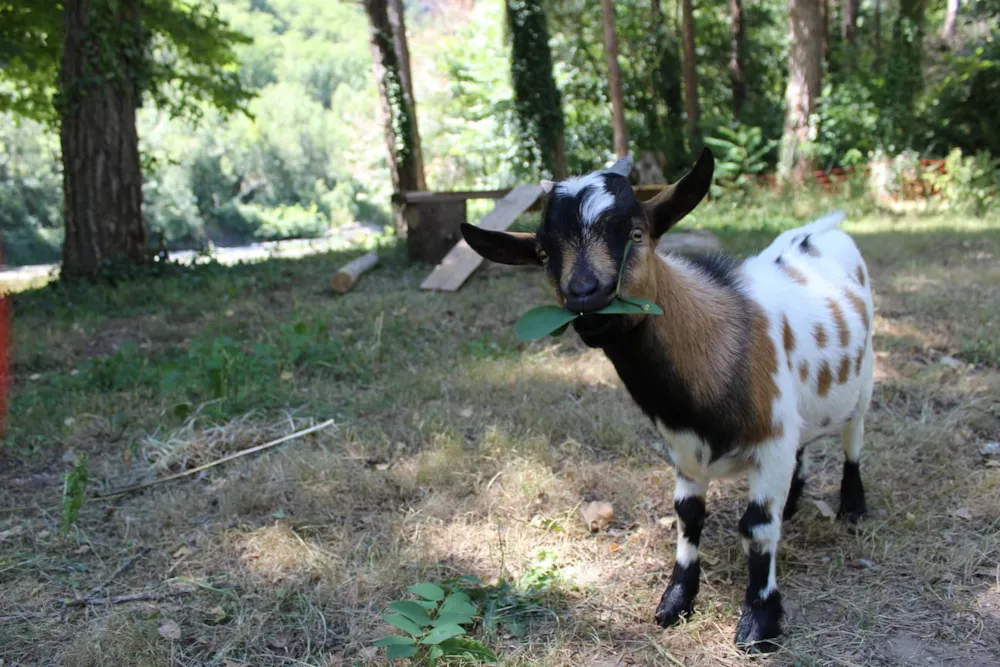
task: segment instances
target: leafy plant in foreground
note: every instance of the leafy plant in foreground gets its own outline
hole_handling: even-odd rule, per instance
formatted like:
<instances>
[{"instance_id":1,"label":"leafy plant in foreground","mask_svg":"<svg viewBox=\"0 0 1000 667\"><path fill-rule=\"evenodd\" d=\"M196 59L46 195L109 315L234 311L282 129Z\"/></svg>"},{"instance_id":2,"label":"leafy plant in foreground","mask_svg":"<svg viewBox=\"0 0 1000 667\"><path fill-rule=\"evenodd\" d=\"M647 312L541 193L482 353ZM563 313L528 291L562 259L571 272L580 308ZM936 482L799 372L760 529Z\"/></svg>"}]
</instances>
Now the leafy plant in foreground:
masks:
<instances>
[{"instance_id":1,"label":"leafy plant in foreground","mask_svg":"<svg viewBox=\"0 0 1000 667\"><path fill-rule=\"evenodd\" d=\"M88 455L81 454L76 457L74 469L65 475L62 502L62 515L61 532L64 534L68 533L69 529L76 520L83 503L88 477Z\"/></svg>"},{"instance_id":2,"label":"leafy plant in foreground","mask_svg":"<svg viewBox=\"0 0 1000 667\"><path fill-rule=\"evenodd\" d=\"M388 659L412 658L411 664L424 664L429 665L446 664L452 661L496 663L497 659L495 654L480 642L467 636L468 630L465 626L472 625L479 610L466 592L454 588L448 591L437 585L425 582L412 585L407 589L420 599L395 601L389 604L383 618L386 622L403 631L405 635L394 635L381 638L375 642L375 646L386 648Z\"/></svg>"}]
</instances>

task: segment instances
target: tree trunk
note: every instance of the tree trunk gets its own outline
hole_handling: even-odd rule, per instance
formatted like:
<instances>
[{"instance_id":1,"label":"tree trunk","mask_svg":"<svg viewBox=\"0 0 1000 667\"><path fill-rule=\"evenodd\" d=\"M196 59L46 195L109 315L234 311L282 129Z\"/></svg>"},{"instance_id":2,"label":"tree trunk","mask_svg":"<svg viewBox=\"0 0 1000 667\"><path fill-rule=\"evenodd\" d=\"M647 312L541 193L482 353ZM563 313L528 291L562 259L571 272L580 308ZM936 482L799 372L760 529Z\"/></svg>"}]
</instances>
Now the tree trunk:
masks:
<instances>
[{"instance_id":1,"label":"tree trunk","mask_svg":"<svg viewBox=\"0 0 1000 667\"><path fill-rule=\"evenodd\" d=\"M953 42L955 35L957 16L960 4L960 0L948 0L945 21L942 30L941 36L944 41L950 45Z\"/></svg>"},{"instance_id":2,"label":"tree trunk","mask_svg":"<svg viewBox=\"0 0 1000 667\"><path fill-rule=\"evenodd\" d=\"M141 64L142 50L138 0L121 0L115 3L86 0L64 0L64 48L60 76L60 135L63 167L65 238L63 248L61 277L68 279L95 276L106 262L143 263L151 258L142 212L142 182L136 125L136 109L139 103L139 92L133 78ZM104 75L96 80L91 71L98 67ZM117 51L108 53L107 44Z\"/></svg>"},{"instance_id":3,"label":"tree trunk","mask_svg":"<svg viewBox=\"0 0 1000 667\"><path fill-rule=\"evenodd\" d=\"M842 14L841 37L852 49L856 48L857 42L857 28L859 0L842 0Z\"/></svg>"},{"instance_id":4,"label":"tree trunk","mask_svg":"<svg viewBox=\"0 0 1000 667\"><path fill-rule=\"evenodd\" d=\"M421 181L413 111L409 105L394 44L394 35L388 16L387 0L363 0L369 22L374 74L380 97L381 107L381 117L384 127L384 135L388 152L390 173L394 192L421 190ZM405 219L402 210L396 205L394 213L394 225L398 235L405 236L407 232Z\"/></svg>"},{"instance_id":5,"label":"tree trunk","mask_svg":"<svg viewBox=\"0 0 1000 667\"><path fill-rule=\"evenodd\" d=\"M789 0L789 21L790 31L788 83L786 93L786 116L779 167L779 177L784 182L801 182L810 175L814 167L810 143L815 140L817 129L813 124L822 82L822 41L818 38L822 29L821 0Z\"/></svg>"},{"instance_id":6,"label":"tree trunk","mask_svg":"<svg viewBox=\"0 0 1000 667\"><path fill-rule=\"evenodd\" d=\"M410 58L405 23L405 11L401 0L388 0L388 14L393 36L393 41L399 63L400 75L404 95L412 114L413 139L416 164L417 189L426 191L426 185L424 167L413 83L410 64Z\"/></svg>"},{"instance_id":7,"label":"tree trunk","mask_svg":"<svg viewBox=\"0 0 1000 667\"><path fill-rule=\"evenodd\" d=\"M564 133L564 120L561 103L561 96L554 80L547 19L541 0L506 0L505 7L511 50L511 73L520 144L526 162L534 168L548 170L556 180L565 179L568 173Z\"/></svg>"},{"instance_id":8,"label":"tree trunk","mask_svg":"<svg viewBox=\"0 0 1000 667\"><path fill-rule=\"evenodd\" d=\"M744 26L742 0L730 0L729 4L731 19L731 50L729 66L729 71L732 91L734 120L739 121L742 107L745 101L746 93L745 72L743 55L744 47Z\"/></svg>"},{"instance_id":9,"label":"tree trunk","mask_svg":"<svg viewBox=\"0 0 1000 667\"><path fill-rule=\"evenodd\" d=\"M877 74L881 72L882 64L882 46L881 23L881 0L875 0L874 11L873 31L874 47L874 68Z\"/></svg>"},{"instance_id":10,"label":"tree trunk","mask_svg":"<svg viewBox=\"0 0 1000 667\"><path fill-rule=\"evenodd\" d=\"M700 110L698 96L698 81L695 50L695 28L694 24L692 0L682 0L683 62L683 68L685 87L685 101L687 116L687 130L693 145L700 143Z\"/></svg>"},{"instance_id":11,"label":"tree trunk","mask_svg":"<svg viewBox=\"0 0 1000 667\"><path fill-rule=\"evenodd\" d=\"M830 11L829 0L820 0L820 12L822 27L822 32L821 36L823 63L830 61L831 47L829 36L829 17Z\"/></svg>"},{"instance_id":12,"label":"tree trunk","mask_svg":"<svg viewBox=\"0 0 1000 667\"><path fill-rule=\"evenodd\" d=\"M609 90L613 111L613 137L614 151L619 158L625 156L628 152L628 136L621 82L621 77L618 59L618 51L615 24L614 9L612 0L601 0L601 7L605 48L608 68Z\"/></svg>"}]
</instances>

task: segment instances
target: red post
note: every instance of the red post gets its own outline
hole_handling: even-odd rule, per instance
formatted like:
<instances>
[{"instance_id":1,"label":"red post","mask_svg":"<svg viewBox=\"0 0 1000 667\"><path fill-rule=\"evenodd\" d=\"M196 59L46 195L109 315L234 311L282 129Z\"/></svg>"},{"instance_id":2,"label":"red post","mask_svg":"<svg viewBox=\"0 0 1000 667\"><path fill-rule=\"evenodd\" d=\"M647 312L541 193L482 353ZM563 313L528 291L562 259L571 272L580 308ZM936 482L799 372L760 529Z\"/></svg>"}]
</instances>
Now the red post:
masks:
<instances>
[{"instance_id":1,"label":"red post","mask_svg":"<svg viewBox=\"0 0 1000 667\"><path fill-rule=\"evenodd\" d=\"M9 318L10 310L10 298L8 294L0 294L0 438L4 436L6 423L7 396L10 378L9 355L11 335L11 323ZM0 266L2 266L2 247L0 247Z\"/></svg>"}]
</instances>

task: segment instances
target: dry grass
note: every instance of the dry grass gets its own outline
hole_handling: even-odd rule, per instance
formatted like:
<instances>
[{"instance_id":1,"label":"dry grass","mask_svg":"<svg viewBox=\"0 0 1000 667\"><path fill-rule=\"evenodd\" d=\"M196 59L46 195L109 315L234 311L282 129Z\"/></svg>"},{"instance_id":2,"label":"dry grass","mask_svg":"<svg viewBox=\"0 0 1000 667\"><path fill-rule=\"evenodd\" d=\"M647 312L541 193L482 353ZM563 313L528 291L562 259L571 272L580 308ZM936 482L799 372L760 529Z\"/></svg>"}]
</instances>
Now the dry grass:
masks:
<instances>
[{"instance_id":1,"label":"dry grass","mask_svg":"<svg viewBox=\"0 0 1000 667\"><path fill-rule=\"evenodd\" d=\"M993 355L1000 302L1000 235L996 231L901 233L885 226L857 230L877 292L878 380L862 463L872 515L854 532L822 515L811 499L836 507L841 455L837 441L818 442L802 511L785 527L778 572L788 611L784 648L776 655L757 659L740 656L732 645L746 567L736 528L745 503L745 482L714 485L710 492L699 610L685 625L663 631L652 623L652 613L673 563L672 493L673 473L647 448L657 437L631 404L607 361L572 338L516 346L509 331L515 315L543 296L537 277L525 272L486 272L457 295L425 296L412 287L421 272L372 276L342 302L352 316L341 329L364 330L380 310L388 314L379 338L365 343L378 372L350 398L350 389L303 378L299 386L307 407L284 418L266 412L214 423L201 416L169 429L146 421L138 458L125 462L119 444L96 454L94 475L117 484L192 466L334 414L335 401L353 400L336 428L144 494L88 504L69 538L56 534L57 515L43 511L0 514L0 658L15 665L380 665L385 659L367 647L389 630L377 615L411 583L465 574L516 577L537 567L542 550L555 556L554 583L545 600L553 614L534 616L525 639L491 639L507 665L958 665L978 667L1000 664L1000 462L980 454L982 443L1000 439L1000 358ZM104 589L107 596L146 591L165 595L160 600L66 610L60 600L90 590L142 545L151 551ZM20 467L5 478L24 504L52 502L59 478L47 463ZM592 536L576 515L580 503L595 498L614 503L616 524ZM167 620L180 625L179 641L159 636ZM421 347L406 349L415 330Z\"/></svg>"}]
</instances>

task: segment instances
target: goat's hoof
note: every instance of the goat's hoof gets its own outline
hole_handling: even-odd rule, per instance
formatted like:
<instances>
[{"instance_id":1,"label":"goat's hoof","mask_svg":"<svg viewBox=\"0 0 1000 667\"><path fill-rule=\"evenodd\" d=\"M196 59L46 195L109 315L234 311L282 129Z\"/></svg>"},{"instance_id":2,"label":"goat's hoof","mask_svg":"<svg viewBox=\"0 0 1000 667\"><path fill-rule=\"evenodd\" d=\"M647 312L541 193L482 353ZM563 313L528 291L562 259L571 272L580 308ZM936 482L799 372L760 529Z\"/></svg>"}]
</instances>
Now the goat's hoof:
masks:
<instances>
[{"instance_id":1,"label":"goat's hoof","mask_svg":"<svg viewBox=\"0 0 1000 667\"><path fill-rule=\"evenodd\" d=\"M851 525L855 525L864 518L867 513L866 503L863 497L859 498L842 498L837 515L839 519L844 519Z\"/></svg>"},{"instance_id":2,"label":"goat's hoof","mask_svg":"<svg viewBox=\"0 0 1000 667\"><path fill-rule=\"evenodd\" d=\"M779 646L775 641L781 634L780 624L782 613L780 593L774 592L764 600L757 600L750 604L744 603L741 616L738 623L736 635L736 646L745 653L769 653L777 650Z\"/></svg>"},{"instance_id":3,"label":"goat's hoof","mask_svg":"<svg viewBox=\"0 0 1000 667\"><path fill-rule=\"evenodd\" d=\"M666 628L678 623L683 615L690 615L693 611L694 595L687 591L685 585L671 584L664 592L655 612L655 620L660 627Z\"/></svg>"}]
</instances>

